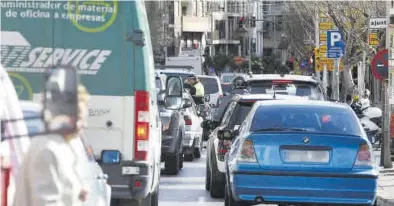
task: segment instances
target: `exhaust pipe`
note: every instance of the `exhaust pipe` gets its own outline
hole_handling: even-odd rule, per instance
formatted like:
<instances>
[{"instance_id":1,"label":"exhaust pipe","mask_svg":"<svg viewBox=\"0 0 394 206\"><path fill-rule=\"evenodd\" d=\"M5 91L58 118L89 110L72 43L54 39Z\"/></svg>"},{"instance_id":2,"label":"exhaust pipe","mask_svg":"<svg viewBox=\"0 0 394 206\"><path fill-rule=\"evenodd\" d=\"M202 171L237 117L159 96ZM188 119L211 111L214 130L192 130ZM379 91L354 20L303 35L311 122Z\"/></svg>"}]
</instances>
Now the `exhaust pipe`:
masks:
<instances>
[{"instance_id":1,"label":"exhaust pipe","mask_svg":"<svg viewBox=\"0 0 394 206\"><path fill-rule=\"evenodd\" d=\"M255 202L259 204L263 203L264 201L263 197L258 196L255 198Z\"/></svg>"}]
</instances>

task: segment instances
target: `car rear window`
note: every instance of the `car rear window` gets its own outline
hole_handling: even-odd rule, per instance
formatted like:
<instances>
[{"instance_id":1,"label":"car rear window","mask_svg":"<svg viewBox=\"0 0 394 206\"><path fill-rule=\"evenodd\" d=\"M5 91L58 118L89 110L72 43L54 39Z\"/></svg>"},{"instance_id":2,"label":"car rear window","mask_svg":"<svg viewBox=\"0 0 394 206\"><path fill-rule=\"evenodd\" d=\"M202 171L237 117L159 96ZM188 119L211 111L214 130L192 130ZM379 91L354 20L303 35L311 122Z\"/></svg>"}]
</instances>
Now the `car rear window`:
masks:
<instances>
[{"instance_id":1,"label":"car rear window","mask_svg":"<svg viewBox=\"0 0 394 206\"><path fill-rule=\"evenodd\" d=\"M229 83L233 80L234 76L222 76L222 82L225 83Z\"/></svg>"},{"instance_id":2,"label":"car rear window","mask_svg":"<svg viewBox=\"0 0 394 206\"><path fill-rule=\"evenodd\" d=\"M304 132L310 132L330 134L354 135L361 136L361 132L357 118L348 110L341 108L321 106L312 106L308 105L302 106L271 106L260 106L256 111L253 118L250 130L252 132L260 130L265 130L274 128L289 129L298 129L307 130Z\"/></svg>"},{"instance_id":3,"label":"car rear window","mask_svg":"<svg viewBox=\"0 0 394 206\"><path fill-rule=\"evenodd\" d=\"M316 84L312 83L298 81L278 80L256 80L248 82L248 89L251 94L274 94L274 84L275 86L275 90L276 94L279 94L295 96L306 96L313 100L323 100L324 96Z\"/></svg>"},{"instance_id":4,"label":"car rear window","mask_svg":"<svg viewBox=\"0 0 394 206\"><path fill-rule=\"evenodd\" d=\"M219 86L218 81L214 78L207 78L199 77L199 78L201 82L204 86L204 90L206 94L213 94L219 92Z\"/></svg>"},{"instance_id":5,"label":"car rear window","mask_svg":"<svg viewBox=\"0 0 394 206\"><path fill-rule=\"evenodd\" d=\"M237 129L236 127L240 126L245 120L248 114L252 107L253 103L238 103L236 106L232 115L230 118L229 125L228 123L228 128L233 129Z\"/></svg>"}]
</instances>

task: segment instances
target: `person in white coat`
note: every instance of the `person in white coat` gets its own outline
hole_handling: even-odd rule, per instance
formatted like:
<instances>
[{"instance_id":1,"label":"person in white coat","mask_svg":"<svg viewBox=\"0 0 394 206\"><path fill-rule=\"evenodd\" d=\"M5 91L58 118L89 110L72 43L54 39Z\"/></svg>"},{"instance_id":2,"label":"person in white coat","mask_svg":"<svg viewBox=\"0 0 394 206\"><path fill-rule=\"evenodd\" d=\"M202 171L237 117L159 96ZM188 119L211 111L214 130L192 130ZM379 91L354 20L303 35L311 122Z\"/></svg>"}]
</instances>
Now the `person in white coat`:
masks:
<instances>
[{"instance_id":1,"label":"person in white coat","mask_svg":"<svg viewBox=\"0 0 394 206\"><path fill-rule=\"evenodd\" d=\"M1 171L0 176L0 205L11 205L14 194L15 179L18 175L19 169L23 159L24 154L27 152L30 140L27 134L27 128L25 123L23 120L23 112L16 92L13 84L6 70L0 65L0 125L1 131L0 135L1 139L0 146L0 167ZM16 121L9 121L11 120L18 120Z\"/></svg>"},{"instance_id":2,"label":"person in white coat","mask_svg":"<svg viewBox=\"0 0 394 206\"><path fill-rule=\"evenodd\" d=\"M78 129L77 133L63 136L54 134L48 135L37 136L33 138L28 152L23 162L21 169L20 177L17 181L16 190L16 195L14 201L14 206L78 206L87 200L88 190L85 185L78 169L78 157L73 147L73 141L78 141L79 135L86 121L88 114L88 107L87 103L89 95L84 87L80 85L78 88L79 110Z\"/></svg>"}]
</instances>

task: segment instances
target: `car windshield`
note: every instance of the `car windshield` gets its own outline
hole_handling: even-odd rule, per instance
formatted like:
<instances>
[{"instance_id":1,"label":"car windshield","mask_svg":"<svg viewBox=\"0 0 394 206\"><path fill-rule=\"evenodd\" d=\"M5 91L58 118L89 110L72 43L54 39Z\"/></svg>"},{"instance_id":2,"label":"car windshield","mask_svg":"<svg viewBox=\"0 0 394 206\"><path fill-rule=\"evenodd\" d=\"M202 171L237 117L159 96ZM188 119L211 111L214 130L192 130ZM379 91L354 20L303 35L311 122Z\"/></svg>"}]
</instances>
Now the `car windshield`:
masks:
<instances>
[{"instance_id":1,"label":"car windshield","mask_svg":"<svg viewBox=\"0 0 394 206\"><path fill-rule=\"evenodd\" d=\"M264 80L265 81L260 80L248 81L248 89L251 94L273 94L275 89L276 94L279 94L295 96L304 96L308 97L313 100L323 100L324 96L316 84L312 83L305 82L301 82L282 80L268 80L270 81Z\"/></svg>"},{"instance_id":2,"label":"car windshield","mask_svg":"<svg viewBox=\"0 0 394 206\"><path fill-rule=\"evenodd\" d=\"M214 78L209 78L199 77L199 78L201 82L204 86L204 90L206 94L213 94L219 92L219 86L218 81Z\"/></svg>"},{"instance_id":3,"label":"car windshield","mask_svg":"<svg viewBox=\"0 0 394 206\"><path fill-rule=\"evenodd\" d=\"M222 89L223 93L231 93L231 84L221 84Z\"/></svg>"},{"instance_id":4,"label":"car windshield","mask_svg":"<svg viewBox=\"0 0 394 206\"><path fill-rule=\"evenodd\" d=\"M283 105L275 106L269 105L271 106L260 106L256 111L254 115L250 129L251 132L260 131L281 131L285 130L298 131L314 132L318 133L333 134L352 135L361 136L361 130L357 119L351 111L343 108L320 106L312 106L308 105L302 106L295 106Z\"/></svg>"},{"instance_id":5,"label":"car windshield","mask_svg":"<svg viewBox=\"0 0 394 206\"><path fill-rule=\"evenodd\" d=\"M245 120L247 115L251 109L253 103L238 103L236 106L232 115L230 118L228 126L229 129L239 129L235 127L239 127Z\"/></svg>"},{"instance_id":6,"label":"car windshield","mask_svg":"<svg viewBox=\"0 0 394 206\"><path fill-rule=\"evenodd\" d=\"M45 127L43 121L40 119L32 119L30 120L25 120L25 125L26 123L27 129L29 134L36 134L44 131ZM24 117L40 117L40 112L32 111L28 110L24 110L23 113Z\"/></svg>"}]
</instances>

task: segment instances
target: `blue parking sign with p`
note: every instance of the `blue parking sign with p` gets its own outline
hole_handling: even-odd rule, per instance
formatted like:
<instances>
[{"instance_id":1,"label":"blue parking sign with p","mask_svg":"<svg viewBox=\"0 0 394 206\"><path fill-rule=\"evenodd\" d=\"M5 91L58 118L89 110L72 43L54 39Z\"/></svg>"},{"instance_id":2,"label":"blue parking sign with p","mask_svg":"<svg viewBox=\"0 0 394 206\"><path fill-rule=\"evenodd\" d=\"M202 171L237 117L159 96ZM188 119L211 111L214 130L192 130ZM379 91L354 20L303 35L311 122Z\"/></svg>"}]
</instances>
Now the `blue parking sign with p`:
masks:
<instances>
[{"instance_id":1,"label":"blue parking sign with p","mask_svg":"<svg viewBox=\"0 0 394 206\"><path fill-rule=\"evenodd\" d=\"M343 56L345 51L345 47L342 34L341 33L339 30L329 30L331 31L327 31L327 57L330 58L339 58Z\"/></svg>"}]
</instances>

